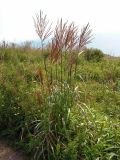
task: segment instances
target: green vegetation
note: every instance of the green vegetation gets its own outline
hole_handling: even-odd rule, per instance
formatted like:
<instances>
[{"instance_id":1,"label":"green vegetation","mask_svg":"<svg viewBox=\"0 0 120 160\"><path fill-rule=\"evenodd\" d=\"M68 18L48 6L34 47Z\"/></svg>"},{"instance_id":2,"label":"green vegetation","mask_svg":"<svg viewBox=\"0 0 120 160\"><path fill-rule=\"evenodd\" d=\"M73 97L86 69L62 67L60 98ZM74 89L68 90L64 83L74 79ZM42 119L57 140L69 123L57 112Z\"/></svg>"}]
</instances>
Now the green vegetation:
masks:
<instances>
[{"instance_id":1,"label":"green vegetation","mask_svg":"<svg viewBox=\"0 0 120 160\"><path fill-rule=\"evenodd\" d=\"M91 30L88 24L82 28L80 33L74 23L67 24L68 22L63 23L62 18L56 25L53 37L49 45L45 45L45 40L48 39L51 34L51 26L41 11L40 14L36 14L36 18L34 20L36 31L40 39L41 45L41 49L32 49L30 43L26 42L23 47L17 47L14 43L10 46L4 42L0 49L0 136L8 139L12 144L21 149L27 154L35 160L116 160L120 160L120 99L120 59L105 56L100 50L94 49L85 49L87 44L91 42Z\"/></svg>"},{"instance_id":2,"label":"green vegetation","mask_svg":"<svg viewBox=\"0 0 120 160\"><path fill-rule=\"evenodd\" d=\"M88 49L86 49L84 55L85 59L89 61L101 61L101 60L104 56L104 54L101 50L92 48Z\"/></svg>"},{"instance_id":3,"label":"green vegetation","mask_svg":"<svg viewBox=\"0 0 120 160\"><path fill-rule=\"evenodd\" d=\"M5 49L1 48L0 51L0 122L0 132L1 136L6 137L19 148L23 149L28 155L34 156L34 159L70 159L72 160L83 159L87 160L98 159L106 160L111 159L120 159L120 93L120 58L110 58L105 56L100 62L92 62L86 61L83 55L79 56L76 77L69 83L66 82L66 74L63 82L57 81L56 83L55 76L57 74L53 74L54 80L50 86L47 85L47 81L45 77L46 73L44 69L44 57L41 51L33 49L15 48L7 48ZM49 63L49 71L51 67ZM53 72L55 72L54 68L53 66ZM43 74L43 80L41 79ZM59 68L58 70L60 75Z\"/></svg>"}]
</instances>

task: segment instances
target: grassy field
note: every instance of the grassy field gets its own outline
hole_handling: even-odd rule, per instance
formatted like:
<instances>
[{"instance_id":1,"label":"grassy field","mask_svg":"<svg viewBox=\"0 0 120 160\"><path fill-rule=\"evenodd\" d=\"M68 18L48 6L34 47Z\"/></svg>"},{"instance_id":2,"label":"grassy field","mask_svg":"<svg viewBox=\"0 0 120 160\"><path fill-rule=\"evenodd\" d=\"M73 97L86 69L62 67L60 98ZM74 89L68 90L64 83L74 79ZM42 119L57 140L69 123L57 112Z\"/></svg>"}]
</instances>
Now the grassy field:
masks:
<instances>
[{"instance_id":1,"label":"grassy field","mask_svg":"<svg viewBox=\"0 0 120 160\"><path fill-rule=\"evenodd\" d=\"M84 53L79 56L77 66L72 66L68 71L68 67L64 58L62 63L58 62L57 64L47 60L48 50L46 50L42 53L40 50L27 48L0 48L0 136L9 140L14 145L22 150L33 159L38 160L46 159L51 160L120 160L120 58L116 58L104 55L104 57L99 61L94 58L90 60L86 60Z\"/></svg>"}]
</instances>

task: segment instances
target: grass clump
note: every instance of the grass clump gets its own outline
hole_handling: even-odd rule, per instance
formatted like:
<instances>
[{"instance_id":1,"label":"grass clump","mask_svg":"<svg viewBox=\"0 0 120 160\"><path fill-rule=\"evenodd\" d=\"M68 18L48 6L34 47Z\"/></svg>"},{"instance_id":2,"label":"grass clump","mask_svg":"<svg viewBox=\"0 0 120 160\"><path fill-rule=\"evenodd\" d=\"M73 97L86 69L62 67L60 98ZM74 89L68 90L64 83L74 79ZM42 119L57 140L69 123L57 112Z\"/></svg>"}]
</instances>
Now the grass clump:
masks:
<instances>
[{"instance_id":1,"label":"grass clump","mask_svg":"<svg viewBox=\"0 0 120 160\"><path fill-rule=\"evenodd\" d=\"M6 59L2 60L0 64L0 75L1 79L0 84L0 130L1 136L6 137L19 148L23 149L28 155L33 157L32 159L72 159L76 160L81 159L86 159L86 160L98 158L105 159L119 159L120 152L119 147L119 132L120 128L119 125L120 121L119 110L120 99L119 94L119 74L115 75L116 71L113 69L115 65L118 72L119 70L119 59L105 59L98 63L96 62L90 63L81 56L77 68L76 77L74 77L75 73L74 66L72 70L71 79L68 79L68 74L64 74L64 68L62 74L62 83L61 80L61 62L57 63L57 77L56 74L56 64L55 62L51 64L51 59L47 58L46 60L47 70L47 75L44 65L44 57L40 55L42 54L41 51L36 53L34 49L30 52L27 60L25 56L27 54L20 49L18 53L15 49L11 49L10 53L8 48L6 49L8 56L12 57L6 61ZM115 76L109 79L106 70L111 67L111 74ZM63 69L67 63L63 58ZM66 69L65 73L69 73ZM90 74L88 71L89 68Z\"/></svg>"},{"instance_id":2,"label":"grass clump","mask_svg":"<svg viewBox=\"0 0 120 160\"><path fill-rule=\"evenodd\" d=\"M85 59L82 51L86 48L86 44L90 42L91 35L91 31L88 24L82 29L80 34L78 34L78 30L74 23L63 22L62 18L57 23L52 41L48 46L44 46L45 36L45 30L39 30L40 19L44 20L43 27L46 23L46 18L41 12L35 16L38 19L34 19L36 30L41 42L41 49L34 49L27 44L23 47L12 47L6 46L0 48L0 96L0 136L7 138L15 145L35 160L91 160L95 159L108 160L120 160L120 138L119 134L120 130L120 118L119 114L120 102L119 90L120 72L120 62L119 58L116 59L105 57L98 62L97 57L90 63ZM49 29L47 33L51 33ZM47 35L48 38L50 34Z\"/></svg>"},{"instance_id":3,"label":"grass clump","mask_svg":"<svg viewBox=\"0 0 120 160\"><path fill-rule=\"evenodd\" d=\"M88 61L94 61L98 62L101 61L104 56L104 54L101 50L92 48L88 49L86 49L84 55L85 59Z\"/></svg>"}]
</instances>

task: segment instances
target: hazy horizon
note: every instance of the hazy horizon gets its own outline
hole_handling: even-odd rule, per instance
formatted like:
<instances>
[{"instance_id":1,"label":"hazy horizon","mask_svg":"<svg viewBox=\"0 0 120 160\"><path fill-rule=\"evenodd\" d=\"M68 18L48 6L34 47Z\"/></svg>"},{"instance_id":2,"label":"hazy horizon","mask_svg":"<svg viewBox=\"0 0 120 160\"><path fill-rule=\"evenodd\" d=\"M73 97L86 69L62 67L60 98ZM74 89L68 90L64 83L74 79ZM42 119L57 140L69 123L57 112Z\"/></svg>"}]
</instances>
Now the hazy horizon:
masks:
<instances>
[{"instance_id":1,"label":"hazy horizon","mask_svg":"<svg viewBox=\"0 0 120 160\"><path fill-rule=\"evenodd\" d=\"M87 46L87 47L92 48L97 48L101 50L106 54L108 54L114 56L120 56L120 33L116 34L108 33L95 33L93 36L94 39L91 41L93 42L88 45ZM37 47L39 47L39 38L37 38L35 39L22 40L8 41L6 39L6 42L13 42L17 44L22 44L27 41L31 41L31 42L33 41L37 44L33 44Z\"/></svg>"},{"instance_id":2,"label":"hazy horizon","mask_svg":"<svg viewBox=\"0 0 120 160\"><path fill-rule=\"evenodd\" d=\"M37 12L38 13L40 9L46 14L47 14L48 19L53 22L53 27L59 18L63 17L64 21L68 20L69 22L74 21L76 25L77 25L81 28L82 26L87 24L89 21L91 28L92 28L95 39L93 41L89 46L93 47L98 48L109 54L114 55L120 55L120 20L119 22L120 9L119 11L120 2L119 0L113 1L115 0L103 0L99 1L93 0L64 0L58 1L54 0L48 1L50 0L30 0L32 1L26 0L6 0L2 1L0 0L1 1L0 10L0 41L4 40L14 42L19 41L34 40L38 39L38 37L35 31L33 20L33 18Z\"/></svg>"},{"instance_id":3,"label":"hazy horizon","mask_svg":"<svg viewBox=\"0 0 120 160\"><path fill-rule=\"evenodd\" d=\"M93 37L95 37L92 42L92 43L87 46L100 49L105 53L113 56L120 56L120 33L97 33L93 35L95 36Z\"/></svg>"}]
</instances>

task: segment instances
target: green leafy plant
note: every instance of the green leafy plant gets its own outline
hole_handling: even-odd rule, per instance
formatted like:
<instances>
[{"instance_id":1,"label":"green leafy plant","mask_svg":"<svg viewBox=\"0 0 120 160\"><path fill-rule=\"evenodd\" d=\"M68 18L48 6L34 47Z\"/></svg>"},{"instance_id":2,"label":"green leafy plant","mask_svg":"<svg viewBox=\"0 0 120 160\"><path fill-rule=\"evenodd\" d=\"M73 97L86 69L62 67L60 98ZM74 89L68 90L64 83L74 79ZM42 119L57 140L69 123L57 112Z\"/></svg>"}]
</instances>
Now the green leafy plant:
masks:
<instances>
[{"instance_id":1,"label":"green leafy plant","mask_svg":"<svg viewBox=\"0 0 120 160\"><path fill-rule=\"evenodd\" d=\"M92 57L90 61L85 60L84 54L86 46L91 40L91 30L89 24L83 27L79 33L78 27L73 23L65 22L62 19L58 20L53 33L51 36L53 38L48 37L50 41L47 44L47 39L43 39L47 29L43 28L42 37L38 33L39 28L46 25L48 21L42 12L37 14L34 20L35 28L40 39L42 38L43 44L38 49L32 48L29 44L21 46L13 46L11 45L0 47L0 136L10 140L10 142L18 148L23 149L25 153L29 155L29 159L44 160L91 160L95 159L108 160L119 160L120 158L120 107L120 96L119 91L120 87L119 83L120 77L120 63L119 58L115 58L104 55L104 59L101 58L99 64L97 58L99 57L98 54Z\"/></svg>"},{"instance_id":2,"label":"green leafy plant","mask_svg":"<svg viewBox=\"0 0 120 160\"><path fill-rule=\"evenodd\" d=\"M104 56L104 54L101 50L97 49L89 48L91 49L86 49L84 53L84 56L87 61L97 61L97 62L101 61Z\"/></svg>"}]
</instances>

